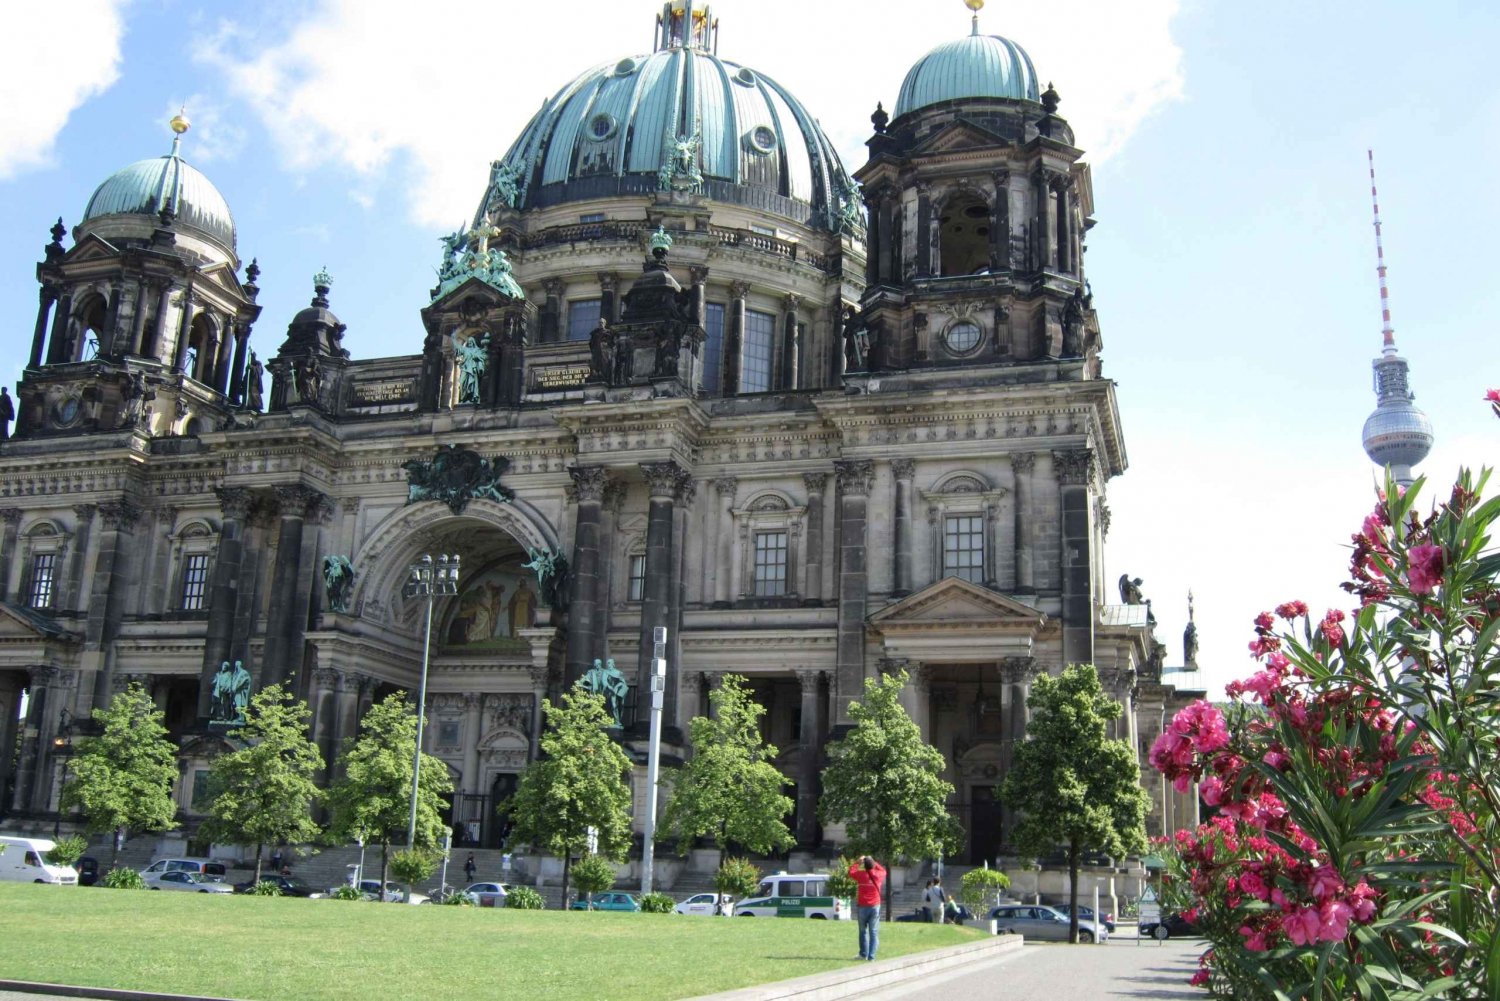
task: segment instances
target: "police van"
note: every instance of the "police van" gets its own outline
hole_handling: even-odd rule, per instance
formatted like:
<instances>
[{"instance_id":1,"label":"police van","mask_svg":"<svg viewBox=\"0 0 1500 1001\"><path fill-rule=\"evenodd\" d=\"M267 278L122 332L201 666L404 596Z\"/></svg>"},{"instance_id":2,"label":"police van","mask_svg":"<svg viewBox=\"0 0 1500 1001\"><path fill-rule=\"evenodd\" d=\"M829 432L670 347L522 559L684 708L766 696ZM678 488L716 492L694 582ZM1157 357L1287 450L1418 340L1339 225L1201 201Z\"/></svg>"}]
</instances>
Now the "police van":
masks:
<instances>
[{"instance_id":1,"label":"police van","mask_svg":"<svg viewBox=\"0 0 1500 1001\"><path fill-rule=\"evenodd\" d=\"M832 896L827 891L828 874L791 874L783 872L764 877L755 896L736 903L734 913L738 916L801 917L838 920L851 919L853 915L849 900Z\"/></svg>"}]
</instances>

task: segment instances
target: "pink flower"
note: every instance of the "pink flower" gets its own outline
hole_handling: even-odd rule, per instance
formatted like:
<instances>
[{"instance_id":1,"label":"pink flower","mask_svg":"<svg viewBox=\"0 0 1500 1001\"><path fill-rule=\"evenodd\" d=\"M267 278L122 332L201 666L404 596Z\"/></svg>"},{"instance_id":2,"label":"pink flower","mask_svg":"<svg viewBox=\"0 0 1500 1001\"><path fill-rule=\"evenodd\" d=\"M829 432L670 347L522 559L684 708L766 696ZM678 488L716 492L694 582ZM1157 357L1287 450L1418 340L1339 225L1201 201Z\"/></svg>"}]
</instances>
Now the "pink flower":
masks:
<instances>
[{"instance_id":1,"label":"pink flower","mask_svg":"<svg viewBox=\"0 0 1500 1001\"><path fill-rule=\"evenodd\" d=\"M1314 898L1321 901L1330 896L1342 892L1345 883L1333 867L1326 865L1319 865L1313 872L1309 884L1309 888Z\"/></svg>"},{"instance_id":2,"label":"pink flower","mask_svg":"<svg viewBox=\"0 0 1500 1001\"><path fill-rule=\"evenodd\" d=\"M1264 930L1254 929L1247 925L1238 929L1238 933L1246 938L1245 947L1248 951L1262 952L1268 950L1269 946Z\"/></svg>"},{"instance_id":3,"label":"pink flower","mask_svg":"<svg viewBox=\"0 0 1500 1001\"><path fill-rule=\"evenodd\" d=\"M1261 612L1255 619L1255 625L1258 630L1268 630L1272 628L1274 624L1274 620L1271 612Z\"/></svg>"},{"instance_id":4,"label":"pink flower","mask_svg":"<svg viewBox=\"0 0 1500 1001\"><path fill-rule=\"evenodd\" d=\"M1202 987L1206 987L1209 985L1211 976L1210 971L1206 969L1200 969L1192 975L1189 981L1191 986Z\"/></svg>"},{"instance_id":5,"label":"pink flower","mask_svg":"<svg viewBox=\"0 0 1500 1001\"><path fill-rule=\"evenodd\" d=\"M1243 892L1255 897L1260 900L1264 901L1269 899L1269 889L1259 874L1254 872L1248 872L1239 877L1239 887Z\"/></svg>"},{"instance_id":6,"label":"pink flower","mask_svg":"<svg viewBox=\"0 0 1500 1001\"><path fill-rule=\"evenodd\" d=\"M1296 908L1285 915L1282 922L1282 929L1292 943L1299 946L1310 945L1318 939L1322 923L1319 911L1312 907Z\"/></svg>"},{"instance_id":7,"label":"pink flower","mask_svg":"<svg viewBox=\"0 0 1500 1001\"><path fill-rule=\"evenodd\" d=\"M1486 400L1493 404L1500 404L1500 389L1495 389L1493 388L1486 391Z\"/></svg>"},{"instance_id":8,"label":"pink flower","mask_svg":"<svg viewBox=\"0 0 1500 1001\"><path fill-rule=\"evenodd\" d=\"M1320 627L1323 636L1330 646L1335 647L1343 646L1345 639L1345 633L1339 624L1345 617L1341 609L1329 609L1325 615Z\"/></svg>"},{"instance_id":9,"label":"pink flower","mask_svg":"<svg viewBox=\"0 0 1500 1001\"><path fill-rule=\"evenodd\" d=\"M1444 563L1442 549L1438 546L1429 544L1412 547L1408 554L1408 580L1411 591L1415 594L1429 594L1441 583Z\"/></svg>"},{"instance_id":10,"label":"pink flower","mask_svg":"<svg viewBox=\"0 0 1500 1001\"><path fill-rule=\"evenodd\" d=\"M1276 614L1285 619L1290 620L1300 616L1306 616L1308 612L1307 604L1299 600L1295 600L1280 604L1276 608Z\"/></svg>"},{"instance_id":11,"label":"pink flower","mask_svg":"<svg viewBox=\"0 0 1500 1001\"><path fill-rule=\"evenodd\" d=\"M1318 939L1325 942L1335 942L1343 940L1347 934L1349 919L1354 916L1354 909L1342 900L1333 899L1324 901L1318 913L1319 917Z\"/></svg>"},{"instance_id":12,"label":"pink flower","mask_svg":"<svg viewBox=\"0 0 1500 1001\"><path fill-rule=\"evenodd\" d=\"M1282 771L1290 768L1291 764L1290 758L1283 752L1275 750L1265 752L1262 758L1263 762L1279 771Z\"/></svg>"},{"instance_id":13,"label":"pink flower","mask_svg":"<svg viewBox=\"0 0 1500 1001\"><path fill-rule=\"evenodd\" d=\"M1200 795L1204 803L1210 806L1218 806L1222 803L1225 790L1224 782L1216 776L1210 776L1202 781L1200 788Z\"/></svg>"},{"instance_id":14,"label":"pink flower","mask_svg":"<svg viewBox=\"0 0 1500 1001\"><path fill-rule=\"evenodd\" d=\"M1190 787L1193 778L1191 774L1184 772L1176 776L1173 780L1173 786L1176 792L1180 793L1187 793Z\"/></svg>"},{"instance_id":15,"label":"pink flower","mask_svg":"<svg viewBox=\"0 0 1500 1001\"><path fill-rule=\"evenodd\" d=\"M1351 903L1354 914L1354 919L1360 923L1367 923L1372 920L1376 912L1375 892L1366 882L1361 881L1350 891L1348 898Z\"/></svg>"}]
</instances>

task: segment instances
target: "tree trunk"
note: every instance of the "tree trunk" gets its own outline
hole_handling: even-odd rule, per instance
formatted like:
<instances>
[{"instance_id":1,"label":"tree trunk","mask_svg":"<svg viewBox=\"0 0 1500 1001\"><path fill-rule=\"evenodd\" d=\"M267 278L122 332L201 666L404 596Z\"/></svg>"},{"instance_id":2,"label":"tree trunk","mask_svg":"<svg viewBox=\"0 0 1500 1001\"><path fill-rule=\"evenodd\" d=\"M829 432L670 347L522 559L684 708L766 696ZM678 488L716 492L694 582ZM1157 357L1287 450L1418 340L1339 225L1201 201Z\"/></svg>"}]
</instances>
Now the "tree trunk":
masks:
<instances>
[{"instance_id":1,"label":"tree trunk","mask_svg":"<svg viewBox=\"0 0 1500 1001\"><path fill-rule=\"evenodd\" d=\"M113 830L111 843L112 847L111 862L110 866L111 870L117 867L118 854L121 838L121 831L118 827Z\"/></svg>"},{"instance_id":2,"label":"tree trunk","mask_svg":"<svg viewBox=\"0 0 1500 1001\"><path fill-rule=\"evenodd\" d=\"M568 902L567 898L568 894L571 859L571 849L565 849L565 853L562 880L562 898L561 905L564 910L568 910Z\"/></svg>"},{"instance_id":3,"label":"tree trunk","mask_svg":"<svg viewBox=\"0 0 1500 1001\"><path fill-rule=\"evenodd\" d=\"M380 883L377 898L378 902L384 902L386 890L389 841L382 841L381 848L381 860Z\"/></svg>"},{"instance_id":4,"label":"tree trunk","mask_svg":"<svg viewBox=\"0 0 1500 1001\"><path fill-rule=\"evenodd\" d=\"M254 884L258 885L262 877L262 867L261 869L263 842L257 842L256 847L254 874Z\"/></svg>"},{"instance_id":5,"label":"tree trunk","mask_svg":"<svg viewBox=\"0 0 1500 1001\"><path fill-rule=\"evenodd\" d=\"M1078 879L1080 856L1080 850L1077 838L1072 838L1069 844L1070 911L1069 918L1069 943L1077 944L1079 927L1078 916Z\"/></svg>"}]
</instances>

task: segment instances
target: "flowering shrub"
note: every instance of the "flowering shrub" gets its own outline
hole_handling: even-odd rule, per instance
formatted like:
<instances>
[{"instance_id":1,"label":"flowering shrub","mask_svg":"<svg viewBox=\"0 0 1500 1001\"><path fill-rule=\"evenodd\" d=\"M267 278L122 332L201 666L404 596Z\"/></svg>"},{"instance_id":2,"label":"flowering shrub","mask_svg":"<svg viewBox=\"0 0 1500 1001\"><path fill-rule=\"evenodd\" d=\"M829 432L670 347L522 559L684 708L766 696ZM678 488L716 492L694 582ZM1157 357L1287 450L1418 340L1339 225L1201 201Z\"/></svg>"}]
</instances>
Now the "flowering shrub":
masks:
<instances>
[{"instance_id":1,"label":"flowering shrub","mask_svg":"<svg viewBox=\"0 0 1500 1001\"><path fill-rule=\"evenodd\" d=\"M1250 650L1259 663L1255 674L1231 685L1228 712L1201 701L1181 711L1150 750L1150 762L1184 792L1196 781L1202 799L1218 815L1164 847L1168 861L1167 894L1213 941L1193 981L1223 998L1500 998L1500 661L1495 650L1500 629L1500 555L1489 548L1489 529L1500 515L1500 500L1480 501L1488 471L1474 480L1465 470L1445 502L1424 518L1414 510L1423 481L1404 491L1391 482L1355 536L1348 589L1361 603L1352 616L1334 608L1316 619L1303 602L1290 601L1256 617Z\"/></svg>"}]
</instances>

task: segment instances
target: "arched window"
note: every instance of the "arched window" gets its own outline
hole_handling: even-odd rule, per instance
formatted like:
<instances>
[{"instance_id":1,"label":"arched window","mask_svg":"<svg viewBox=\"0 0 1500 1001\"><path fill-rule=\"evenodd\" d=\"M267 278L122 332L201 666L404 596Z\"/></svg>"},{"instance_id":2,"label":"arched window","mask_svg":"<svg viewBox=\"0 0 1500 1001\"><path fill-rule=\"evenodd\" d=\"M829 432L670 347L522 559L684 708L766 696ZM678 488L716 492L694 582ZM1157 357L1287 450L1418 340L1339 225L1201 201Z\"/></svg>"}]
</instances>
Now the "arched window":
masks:
<instances>
[{"instance_id":1,"label":"arched window","mask_svg":"<svg viewBox=\"0 0 1500 1001\"><path fill-rule=\"evenodd\" d=\"M973 193L961 193L950 199L943 209L940 218L940 276L966 275L987 271L990 265L989 244L990 209L987 203Z\"/></svg>"},{"instance_id":2,"label":"arched window","mask_svg":"<svg viewBox=\"0 0 1500 1001\"><path fill-rule=\"evenodd\" d=\"M108 310L104 297L96 293L90 293L73 311L73 341L70 347L70 360L88 360L96 357L104 346L102 339L107 320Z\"/></svg>"}]
</instances>

